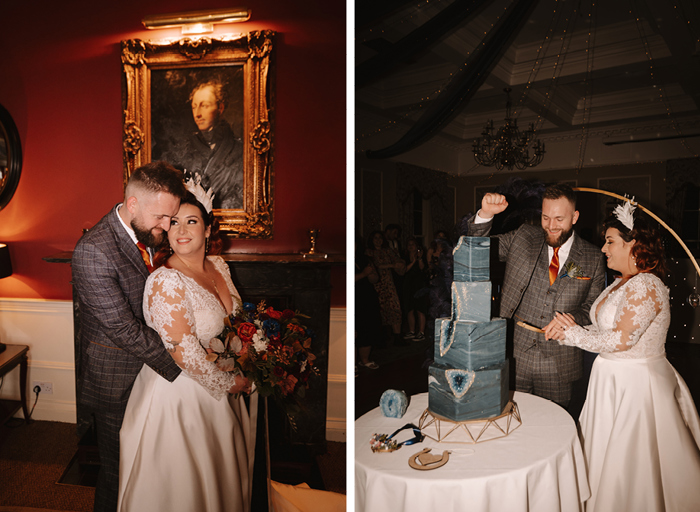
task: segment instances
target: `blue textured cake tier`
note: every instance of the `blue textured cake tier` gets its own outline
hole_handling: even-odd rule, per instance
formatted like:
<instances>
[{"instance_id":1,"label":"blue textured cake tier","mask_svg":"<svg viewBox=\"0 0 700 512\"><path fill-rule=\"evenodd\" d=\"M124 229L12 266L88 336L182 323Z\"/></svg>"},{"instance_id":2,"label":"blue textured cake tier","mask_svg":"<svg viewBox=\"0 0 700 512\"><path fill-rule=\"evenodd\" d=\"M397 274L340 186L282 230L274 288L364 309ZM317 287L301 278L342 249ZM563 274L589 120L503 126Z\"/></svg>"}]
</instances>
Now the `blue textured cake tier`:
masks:
<instances>
[{"instance_id":1,"label":"blue textured cake tier","mask_svg":"<svg viewBox=\"0 0 700 512\"><path fill-rule=\"evenodd\" d=\"M473 371L456 369L435 363L431 364L429 368L429 410L434 414L452 421L462 421L494 417L500 415L508 402L509 397L508 380L508 360L504 360L502 363L478 370Z\"/></svg>"},{"instance_id":2,"label":"blue textured cake tier","mask_svg":"<svg viewBox=\"0 0 700 512\"><path fill-rule=\"evenodd\" d=\"M506 319L496 318L489 322L471 322L451 321L445 317L444 319L436 319L435 362L444 365L471 370L479 369L502 362L505 358L506 336Z\"/></svg>"},{"instance_id":3,"label":"blue textured cake tier","mask_svg":"<svg viewBox=\"0 0 700 512\"><path fill-rule=\"evenodd\" d=\"M489 263L490 245L490 237L473 237L461 236L459 241L453 252L454 270L454 281L463 282L488 281L490 277Z\"/></svg>"},{"instance_id":4,"label":"blue textured cake tier","mask_svg":"<svg viewBox=\"0 0 700 512\"><path fill-rule=\"evenodd\" d=\"M459 321L488 322L491 317L491 305L492 299L491 294L492 286L491 282L452 282L452 320Z\"/></svg>"}]
</instances>

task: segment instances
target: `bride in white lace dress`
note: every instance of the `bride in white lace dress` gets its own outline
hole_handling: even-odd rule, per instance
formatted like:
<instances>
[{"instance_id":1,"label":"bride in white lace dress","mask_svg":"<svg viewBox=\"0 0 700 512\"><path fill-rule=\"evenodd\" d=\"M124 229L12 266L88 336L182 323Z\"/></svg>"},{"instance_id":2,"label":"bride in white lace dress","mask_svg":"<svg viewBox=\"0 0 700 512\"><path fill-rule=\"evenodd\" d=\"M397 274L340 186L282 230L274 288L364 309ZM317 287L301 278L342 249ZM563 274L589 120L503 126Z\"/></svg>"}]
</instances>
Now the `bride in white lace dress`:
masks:
<instances>
[{"instance_id":1,"label":"bride in white lace dress","mask_svg":"<svg viewBox=\"0 0 700 512\"><path fill-rule=\"evenodd\" d=\"M121 431L119 512L149 511L178 512L204 511L213 512L248 511L250 507L257 395L252 395L250 414L242 397L232 398L229 393L250 392L250 385L245 377L229 372L224 372L206 360L208 342L222 331L224 317L240 306L240 298L231 280L227 264L218 256L205 256L206 239L211 235L211 216L192 194L187 195L171 222L168 238L174 254L148 278L145 289L144 311L147 324L159 333L166 347L184 371L172 384L144 365L133 386Z\"/></svg>"},{"instance_id":2,"label":"bride in white lace dress","mask_svg":"<svg viewBox=\"0 0 700 512\"><path fill-rule=\"evenodd\" d=\"M594 363L585 404L579 420L581 437L587 464L591 497L586 503L586 511L700 511L700 421L687 385L665 357L665 341L670 322L669 290L658 277L664 274L663 249L659 235L642 226L642 219L635 218L632 208L619 206L606 226L606 237L603 249L610 268L622 274L598 298L591 308L592 326L579 327L568 314L558 315L559 325L547 334L562 344L576 346L599 354Z\"/></svg>"}]
</instances>

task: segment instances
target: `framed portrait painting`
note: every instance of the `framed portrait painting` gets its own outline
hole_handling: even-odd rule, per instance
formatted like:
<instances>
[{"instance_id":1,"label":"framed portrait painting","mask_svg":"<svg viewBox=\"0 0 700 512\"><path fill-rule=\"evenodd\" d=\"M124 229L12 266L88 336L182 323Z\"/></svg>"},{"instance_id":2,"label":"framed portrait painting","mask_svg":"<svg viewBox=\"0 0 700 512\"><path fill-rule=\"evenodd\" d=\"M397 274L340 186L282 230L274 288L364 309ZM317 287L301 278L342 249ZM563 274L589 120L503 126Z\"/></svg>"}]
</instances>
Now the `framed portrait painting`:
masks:
<instances>
[{"instance_id":1,"label":"framed portrait painting","mask_svg":"<svg viewBox=\"0 0 700 512\"><path fill-rule=\"evenodd\" d=\"M135 40L122 41L124 123L123 128L124 174L125 183L136 168L151 161L164 160L202 183L205 189L211 188L214 193L214 214L218 219L222 233L236 238L271 238L273 231L273 122L272 115L273 89L272 84L274 35L273 31L258 31L231 38L214 39L206 37L163 42Z\"/></svg>"}]
</instances>

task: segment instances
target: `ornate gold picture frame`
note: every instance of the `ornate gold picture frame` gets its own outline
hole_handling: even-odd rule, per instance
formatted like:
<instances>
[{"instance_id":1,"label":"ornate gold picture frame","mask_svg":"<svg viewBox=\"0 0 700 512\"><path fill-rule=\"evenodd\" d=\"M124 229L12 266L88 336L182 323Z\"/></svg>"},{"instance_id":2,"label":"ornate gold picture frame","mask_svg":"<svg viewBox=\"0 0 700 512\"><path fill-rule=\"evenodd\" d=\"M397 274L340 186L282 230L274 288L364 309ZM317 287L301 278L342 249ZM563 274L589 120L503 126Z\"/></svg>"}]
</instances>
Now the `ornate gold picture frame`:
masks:
<instances>
[{"instance_id":1,"label":"ornate gold picture frame","mask_svg":"<svg viewBox=\"0 0 700 512\"><path fill-rule=\"evenodd\" d=\"M273 98L273 51L274 31L256 31L233 38L184 38L174 42L157 42L132 39L122 42L123 88L123 132L124 184L135 169L154 160L165 160L189 174L199 175L205 188L212 187L215 193L214 210L223 234L237 238L273 238L273 121L271 117Z\"/></svg>"}]
</instances>

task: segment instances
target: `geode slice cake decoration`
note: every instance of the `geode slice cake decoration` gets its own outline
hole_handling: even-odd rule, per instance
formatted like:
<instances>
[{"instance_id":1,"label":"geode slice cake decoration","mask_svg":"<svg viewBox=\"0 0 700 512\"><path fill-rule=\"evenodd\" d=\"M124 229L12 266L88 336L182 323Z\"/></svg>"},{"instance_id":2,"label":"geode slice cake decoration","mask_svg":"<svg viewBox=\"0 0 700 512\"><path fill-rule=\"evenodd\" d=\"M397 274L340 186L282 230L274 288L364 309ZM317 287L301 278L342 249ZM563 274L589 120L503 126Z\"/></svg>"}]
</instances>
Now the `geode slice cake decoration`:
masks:
<instances>
[{"instance_id":1,"label":"geode slice cake decoration","mask_svg":"<svg viewBox=\"0 0 700 512\"><path fill-rule=\"evenodd\" d=\"M471 387L475 378L475 373L467 370L449 369L445 371L446 379L452 391L456 398L461 398Z\"/></svg>"}]
</instances>

